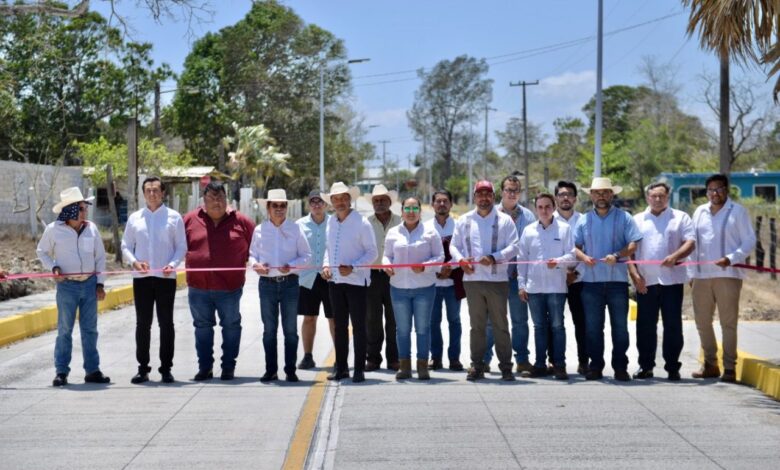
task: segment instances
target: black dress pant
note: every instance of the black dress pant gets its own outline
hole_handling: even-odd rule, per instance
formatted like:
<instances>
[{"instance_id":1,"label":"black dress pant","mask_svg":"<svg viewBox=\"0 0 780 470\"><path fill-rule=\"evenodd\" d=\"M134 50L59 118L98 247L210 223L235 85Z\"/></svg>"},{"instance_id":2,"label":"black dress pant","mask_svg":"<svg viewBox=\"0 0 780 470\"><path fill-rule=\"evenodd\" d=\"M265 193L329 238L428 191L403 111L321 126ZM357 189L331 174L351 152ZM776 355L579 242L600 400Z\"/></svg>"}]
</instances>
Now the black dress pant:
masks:
<instances>
[{"instance_id":1,"label":"black dress pant","mask_svg":"<svg viewBox=\"0 0 780 470\"><path fill-rule=\"evenodd\" d=\"M160 329L160 372L167 372L171 371L174 352L175 333L173 322L173 313L176 290L176 280L150 276L133 280L133 289L135 301L136 319L136 356L140 371L149 372L151 327L156 304L158 324Z\"/></svg>"},{"instance_id":2,"label":"black dress pant","mask_svg":"<svg viewBox=\"0 0 780 470\"><path fill-rule=\"evenodd\" d=\"M366 293L367 287L341 283L328 282L331 306L334 312L335 330L336 370L340 372L348 371L349 339L349 324L351 319L354 348L354 371L361 371L365 369L366 346Z\"/></svg>"},{"instance_id":3,"label":"black dress pant","mask_svg":"<svg viewBox=\"0 0 780 470\"><path fill-rule=\"evenodd\" d=\"M371 269L371 283L367 290L367 315L366 319L367 337L367 360L377 365L382 363L382 347L385 343L385 355L388 366L399 361L396 333L396 325L390 293L389 277L383 270Z\"/></svg>"},{"instance_id":4,"label":"black dress pant","mask_svg":"<svg viewBox=\"0 0 780 470\"><path fill-rule=\"evenodd\" d=\"M679 359L684 343L683 335L682 312L684 284L663 285L657 284L647 287L647 294L637 294L637 310L636 333L640 367L645 370L652 370L656 365L655 361L657 348L657 324L660 309L663 326L663 334L662 353L665 363L665 370L669 372L678 372L682 366Z\"/></svg>"}]
</instances>

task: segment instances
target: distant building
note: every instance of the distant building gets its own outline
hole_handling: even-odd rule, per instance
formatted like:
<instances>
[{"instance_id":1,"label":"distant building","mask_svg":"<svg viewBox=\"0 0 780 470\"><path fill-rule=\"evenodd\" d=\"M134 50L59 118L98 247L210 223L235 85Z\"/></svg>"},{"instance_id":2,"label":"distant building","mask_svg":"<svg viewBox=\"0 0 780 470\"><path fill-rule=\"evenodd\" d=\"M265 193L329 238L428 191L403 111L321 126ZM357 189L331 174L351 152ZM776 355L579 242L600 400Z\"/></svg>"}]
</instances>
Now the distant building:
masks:
<instances>
[{"instance_id":1,"label":"distant building","mask_svg":"<svg viewBox=\"0 0 780 470\"><path fill-rule=\"evenodd\" d=\"M733 172L729 176L732 195L742 198L758 197L764 199L768 202L776 202L780 186L780 172L766 172L755 171L751 172ZM697 199L706 197L705 180L714 173L661 173L659 180L667 182L672 187L671 206L678 208L687 208Z\"/></svg>"}]
</instances>

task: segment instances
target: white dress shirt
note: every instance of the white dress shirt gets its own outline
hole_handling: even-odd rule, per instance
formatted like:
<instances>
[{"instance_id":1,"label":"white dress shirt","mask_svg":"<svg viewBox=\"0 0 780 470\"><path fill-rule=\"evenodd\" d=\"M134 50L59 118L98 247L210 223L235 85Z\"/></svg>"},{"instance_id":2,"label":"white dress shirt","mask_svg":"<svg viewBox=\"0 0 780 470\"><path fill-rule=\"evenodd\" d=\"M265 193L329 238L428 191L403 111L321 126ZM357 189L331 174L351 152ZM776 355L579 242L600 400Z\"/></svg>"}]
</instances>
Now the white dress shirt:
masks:
<instances>
[{"instance_id":1,"label":"white dress shirt","mask_svg":"<svg viewBox=\"0 0 780 470\"><path fill-rule=\"evenodd\" d=\"M261 274L260 277L276 277L299 273L299 270L293 270L288 273L282 273L277 268L287 265L293 267L306 266L311 258L311 251L307 240L300 226L293 221L286 219L278 226L274 225L269 219L256 226L253 234L249 252L249 265L264 264L273 268L266 274Z\"/></svg>"},{"instance_id":2,"label":"white dress shirt","mask_svg":"<svg viewBox=\"0 0 780 470\"><path fill-rule=\"evenodd\" d=\"M88 221L80 234L63 221L54 221L47 226L37 246L37 255L46 270L51 271L55 266L60 268L62 274L104 272L106 267L105 252L101 236L95 224ZM106 276L98 273L97 283L104 283ZM83 275L72 279L77 280L86 280L89 276Z\"/></svg>"},{"instance_id":3,"label":"white dress shirt","mask_svg":"<svg viewBox=\"0 0 780 470\"><path fill-rule=\"evenodd\" d=\"M743 263L755 246L756 240L748 211L741 205L734 202L729 198L721 209L713 216L710 202L698 207L692 216L696 238L696 247L691 257L692 261L700 262L717 260L725 256L729 259L731 264ZM731 267L722 268L713 264L690 266L688 272L691 278L703 279L712 278L735 278L744 279L745 275L744 270Z\"/></svg>"},{"instance_id":4,"label":"white dress shirt","mask_svg":"<svg viewBox=\"0 0 780 470\"><path fill-rule=\"evenodd\" d=\"M444 240L451 240L455 226L455 222L452 217L448 217L445 222L444 226L440 225L435 217L424 223L426 226L435 229L443 243ZM449 287L454 285L454 280L450 278L442 279L437 278L435 283L437 287Z\"/></svg>"},{"instance_id":5,"label":"white dress shirt","mask_svg":"<svg viewBox=\"0 0 780 470\"><path fill-rule=\"evenodd\" d=\"M480 216L476 209L468 212L457 220L450 248L453 262L459 262L461 259L471 257L476 261L485 256L492 255L497 263L510 260L518 254L518 235L515 225L510 216L499 212L493 207L490 213L485 217ZM480 264L472 264L475 270L473 274L464 274L464 282L475 281L508 282L506 269L500 266L484 266ZM493 228L495 224L497 230L496 251L492 251Z\"/></svg>"},{"instance_id":6,"label":"white dress shirt","mask_svg":"<svg viewBox=\"0 0 780 470\"><path fill-rule=\"evenodd\" d=\"M144 261L148 263L151 270L159 270L166 266L176 268L183 260L187 250L186 237L183 220L179 212L162 205L153 212L146 207L131 214L126 225L121 246L124 260L131 265L137 261ZM150 276L164 278L175 278L177 273L172 273L166 276L160 271L145 273L134 271L132 276L137 278Z\"/></svg>"},{"instance_id":7,"label":"white dress shirt","mask_svg":"<svg viewBox=\"0 0 780 470\"><path fill-rule=\"evenodd\" d=\"M441 238L435 229L420 223L410 232L402 222L389 230L385 238L383 264L438 263L444 261L444 253ZM435 274L440 270L440 266L429 266L421 273L414 273L411 268L394 268L394 275L390 277L390 285L397 288L412 289L427 287L434 285L436 280Z\"/></svg>"},{"instance_id":8,"label":"white dress shirt","mask_svg":"<svg viewBox=\"0 0 780 470\"><path fill-rule=\"evenodd\" d=\"M652 213L649 207L644 211L635 215L634 219L643 237L639 243L635 255L635 260L662 260L679 249L685 241L696 239L692 221L687 213L670 207L666 209L657 216ZM687 281L687 271L685 267L665 267L658 264L636 265L647 286L683 284Z\"/></svg>"},{"instance_id":9,"label":"white dress shirt","mask_svg":"<svg viewBox=\"0 0 780 470\"><path fill-rule=\"evenodd\" d=\"M570 226L553 218L550 224L545 228L540 221L527 226L520 238L518 260L538 262L534 264L519 264L518 269L518 290L524 290L529 293L567 293L566 277L567 269L571 262L575 260L573 236ZM556 259L559 264L553 269L548 268L546 262L551 259Z\"/></svg>"},{"instance_id":10,"label":"white dress shirt","mask_svg":"<svg viewBox=\"0 0 780 470\"><path fill-rule=\"evenodd\" d=\"M354 266L371 264L376 260L378 252L374 235L374 231L370 223L356 211L352 210L343 221L339 221L337 216L330 217L326 231L327 247L323 263L324 266L329 266L332 274L331 282L348 284L360 286L370 286L370 268L358 268ZM342 276L337 269L339 265L353 266L353 270L348 276Z\"/></svg>"}]
</instances>

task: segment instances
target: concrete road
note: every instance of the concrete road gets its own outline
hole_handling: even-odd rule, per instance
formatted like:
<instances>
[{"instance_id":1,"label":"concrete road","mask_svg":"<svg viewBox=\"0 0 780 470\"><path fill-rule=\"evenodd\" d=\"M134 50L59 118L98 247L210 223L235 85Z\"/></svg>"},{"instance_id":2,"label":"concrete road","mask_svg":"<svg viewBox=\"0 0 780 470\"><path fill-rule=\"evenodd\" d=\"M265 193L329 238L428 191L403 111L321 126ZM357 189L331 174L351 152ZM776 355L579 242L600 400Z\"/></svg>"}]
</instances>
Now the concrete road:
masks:
<instances>
[{"instance_id":1,"label":"concrete road","mask_svg":"<svg viewBox=\"0 0 780 470\"><path fill-rule=\"evenodd\" d=\"M428 383L411 380L399 384L388 370L369 373L365 384L315 384L319 370L300 372L301 383L261 384L258 379L264 370L256 276L250 272L242 301L243 334L235 381L191 382L197 368L193 334L185 290L178 291L175 318L177 334L173 385L160 384L154 359L152 381L143 385L129 384L136 367L134 352L134 311L131 305L99 316L101 365L113 382L106 386L84 384L78 331L74 336L73 384L63 389L52 389L54 332L0 348L0 469L55 468L281 468L304 436L306 416L313 408L310 393L324 391L322 406L314 427L307 463L308 468L654 468L775 468L780 460L780 404L748 387L687 379L679 383L666 382L660 357L654 380L617 384L608 378L600 382L586 382L574 373L568 383L545 379L521 379L513 383L500 383L497 372L477 384L466 382L464 373L434 372ZM760 328L748 323L740 328L740 347L749 351L757 330L767 338L763 346L777 357L778 328ZM694 325L687 322L683 377L697 368L698 341ZM321 365L333 350L327 333L318 335L314 359ZM462 361L468 361L468 314L464 301L462 315L464 330ZM571 323L567 323L569 358L575 357ZM631 370L637 365L632 330ZM153 359L156 355L157 333L153 333ZM325 320L320 316L320 332L327 332ZM216 357L222 339L216 334Z\"/></svg>"}]
</instances>

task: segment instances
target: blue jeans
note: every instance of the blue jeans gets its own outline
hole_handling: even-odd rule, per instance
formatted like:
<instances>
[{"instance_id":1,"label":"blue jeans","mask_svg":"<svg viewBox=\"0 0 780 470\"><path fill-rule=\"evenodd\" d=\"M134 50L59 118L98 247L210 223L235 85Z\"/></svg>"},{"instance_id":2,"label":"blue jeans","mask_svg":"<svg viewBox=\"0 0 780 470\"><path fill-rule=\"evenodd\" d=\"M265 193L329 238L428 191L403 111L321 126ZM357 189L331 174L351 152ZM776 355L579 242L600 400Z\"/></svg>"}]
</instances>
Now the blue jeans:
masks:
<instances>
[{"instance_id":1,"label":"blue jeans","mask_svg":"<svg viewBox=\"0 0 780 470\"><path fill-rule=\"evenodd\" d=\"M528 362L529 353L528 346L529 335L528 318L528 304L520 299L518 293L518 283L517 278L509 280L509 291L508 298L511 323L511 333L512 347L515 353L515 357L518 364ZM484 358L485 364L489 364L492 361L494 341L492 326L488 319L486 333L487 331L487 349Z\"/></svg>"},{"instance_id":2,"label":"blue jeans","mask_svg":"<svg viewBox=\"0 0 780 470\"><path fill-rule=\"evenodd\" d=\"M241 324L240 303L243 287L232 291L198 289L190 286L188 292L188 298L195 331L196 352L198 356L199 370L208 371L212 369L214 361L213 354L214 328L216 324L215 311L219 317L220 325L222 329L222 351L221 364L222 370L234 370L239 349L242 329Z\"/></svg>"},{"instance_id":3,"label":"blue jeans","mask_svg":"<svg viewBox=\"0 0 780 470\"><path fill-rule=\"evenodd\" d=\"M263 341L266 363L266 372L276 373L278 369L277 350L277 335L280 312L284 337L285 364L284 371L289 374L295 372L296 368L297 351L299 338L297 332L297 312L299 289L298 276L286 276L285 281L277 282L272 278L260 277L259 284L259 291L262 323L263 323Z\"/></svg>"},{"instance_id":4,"label":"blue jeans","mask_svg":"<svg viewBox=\"0 0 780 470\"><path fill-rule=\"evenodd\" d=\"M414 321L414 327L416 335L417 360L427 360L430 347L430 331L432 307L436 292L435 285L426 287L413 289L397 288L390 285L390 294L396 321L396 333L399 355L399 359L411 359L411 339L412 321Z\"/></svg>"},{"instance_id":5,"label":"blue jeans","mask_svg":"<svg viewBox=\"0 0 780 470\"><path fill-rule=\"evenodd\" d=\"M566 299L566 293L537 293L528 295L528 301L534 326L535 354L534 366L538 368L545 368L548 346L548 330L552 330L552 345L551 352L553 365L563 367L565 366L566 334L564 324L564 307Z\"/></svg>"},{"instance_id":6,"label":"blue jeans","mask_svg":"<svg viewBox=\"0 0 780 470\"><path fill-rule=\"evenodd\" d=\"M629 336L627 326L628 318L628 282L583 282L582 299L584 308L587 340L587 349L590 360L590 369L596 371L602 371L605 365L604 356L604 338L605 308L609 309L612 342L613 346L611 364L615 371L626 371L628 366L628 359L626 353L629 346Z\"/></svg>"},{"instance_id":7,"label":"blue jeans","mask_svg":"<svg viewBox=\"0 0 780 470\"><path fill-rule=\"evenodd\" d=\"M97 327L97 297L96 293L97 283L96 275L83 281L64 280L56 285L56 299L58 314L58 333L55 345L54 356L56 373L67 375L70 371L70 364L72 353L72 332L74 327L77 309L79 313L79 321L84 367L87 374L94 372L99 370L99 355L97 349L98 332Z\"/></svg>"},{"instance_id":8,"label":"blue jeans","mask_svg":"<svg viewBox=\"0 0 780 470\"><path fill-rule=\"evenodd\" d=\"M441 359L443 352L443 340L441 328L442 318L442 303L446 308L446 312L449 330L449 343L447 352L449 360L459 360L461 349L461 344L462 328L460 316L461 301L456 298L455 290L455 286L442 287L436 286L431 319L431 357Z\"/></svg>"}]
</instances>

